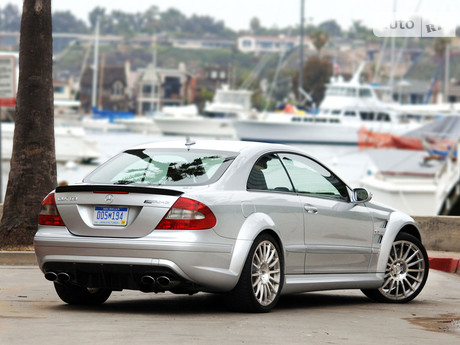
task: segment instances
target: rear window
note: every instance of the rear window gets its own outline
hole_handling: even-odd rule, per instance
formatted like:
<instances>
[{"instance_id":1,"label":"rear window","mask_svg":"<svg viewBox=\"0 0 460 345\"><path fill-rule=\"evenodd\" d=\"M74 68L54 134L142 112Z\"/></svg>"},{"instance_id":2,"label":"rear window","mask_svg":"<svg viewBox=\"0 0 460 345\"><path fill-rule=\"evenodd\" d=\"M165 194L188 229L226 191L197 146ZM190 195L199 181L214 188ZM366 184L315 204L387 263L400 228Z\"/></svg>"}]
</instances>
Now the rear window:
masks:
<instances>
[{"instance_id":1,"label":"rear window","mask_svg":"<svg viewBox=\"0 0 460 345\"><path fill-rule=\"evenodd\" d=\"M154 185L179 186L202 185L212 183L219 179L234 159L236 154L232 152L192 151L181 150L161 151L149 149L143 150L128 150L116 156L87 176L83 181L89 183L116 184L137 184Z\"/></svg>"}]
</instances>

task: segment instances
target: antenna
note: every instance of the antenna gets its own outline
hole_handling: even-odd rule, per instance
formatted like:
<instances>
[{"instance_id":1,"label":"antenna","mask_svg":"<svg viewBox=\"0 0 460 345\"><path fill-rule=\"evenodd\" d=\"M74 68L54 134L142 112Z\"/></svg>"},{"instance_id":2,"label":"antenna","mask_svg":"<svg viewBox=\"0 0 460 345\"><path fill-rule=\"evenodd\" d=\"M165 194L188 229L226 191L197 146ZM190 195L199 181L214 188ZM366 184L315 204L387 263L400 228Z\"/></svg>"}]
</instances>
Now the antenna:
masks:
<instances>
[{"instance_id":1,"label":"antenna","mask_svg":"<svg viewBox=\"0 0 460 345\"><path fill-rule=\"evenodd\" d=\"M190 151L190 147L195 144L197 143L193 140L188 136L187 135L186 140L185 146L187 146L187 151Z\"/></svg>"}]
</instances>

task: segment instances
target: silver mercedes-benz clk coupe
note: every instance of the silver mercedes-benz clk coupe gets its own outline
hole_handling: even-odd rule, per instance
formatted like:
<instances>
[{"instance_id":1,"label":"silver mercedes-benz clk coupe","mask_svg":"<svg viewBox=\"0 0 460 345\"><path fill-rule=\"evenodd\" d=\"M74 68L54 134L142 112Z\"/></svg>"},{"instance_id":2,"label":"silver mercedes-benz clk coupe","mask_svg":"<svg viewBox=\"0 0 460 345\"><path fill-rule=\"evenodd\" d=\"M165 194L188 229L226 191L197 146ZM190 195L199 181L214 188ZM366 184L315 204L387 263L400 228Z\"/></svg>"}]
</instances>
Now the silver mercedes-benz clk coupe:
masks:
<instances>
[{"instance_id":1,"label":"silver mercedes-benz clk coupe","mask_svg":"<svg viewBox=\"0 0 460 345\"><path fill-rule=\"evenodd\" d=\"M323 164L302 151L285 145L232 141L194 141L188 140L138 146L120 153L96 169L78 184L58 187L43 200L39 220L39 228L33 242L39 265L46 279L53 282L57 294L65 303L93 305L105 302L113 291L128 289L152 292L196 293L201 291L224 294L229 306L243 311L268 312L275 306L281 294L333 289L360 289L369 297L377 301L403 303L414 299L424 287L428 274L428 260L416 222L404 213L370 201L372 195L364 188L352 189Z\"/></svg>"}]
</instances>

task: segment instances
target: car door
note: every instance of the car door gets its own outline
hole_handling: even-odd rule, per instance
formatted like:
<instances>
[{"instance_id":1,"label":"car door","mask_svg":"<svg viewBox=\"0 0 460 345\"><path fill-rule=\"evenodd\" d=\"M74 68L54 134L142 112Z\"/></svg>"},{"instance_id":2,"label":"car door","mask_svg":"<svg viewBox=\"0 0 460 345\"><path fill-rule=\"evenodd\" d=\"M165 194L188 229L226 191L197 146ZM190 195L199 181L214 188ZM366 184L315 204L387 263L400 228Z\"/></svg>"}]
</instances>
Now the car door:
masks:
<instances>
[{"instance_id":1,"label":"car door","mask_svg":"<svg viewBox=\"0 0 460 345\"><path fill-rule=\"evenodd\" d=\"M372 219L365 205L350 202L348 187L334 174L316 161L302 155L283 153L280 157L293 183L295 190L298 194L304 213L306 255L305 260L305 273L360 273L367 272L372 253L373 224Z\"/></svg>"},{"instance_id":2,"label":"car door","mask_svg":"<svg viewBox=\"0 0 460 345\"><path fill-rule=\"evenodd\" d=\"M262 156L258 159L252 168L247 181L247 189L250 194L250 203L254 206L257 213L268 215L273 222L272 226L276 228L281 236L282 243L285 250L285 274L304 274L304 268L305 258L304 227L303 210L299 201L299 197L296 193L284 167L279 158L276 154L270 153Z\"/></svg>"}]
</instances>

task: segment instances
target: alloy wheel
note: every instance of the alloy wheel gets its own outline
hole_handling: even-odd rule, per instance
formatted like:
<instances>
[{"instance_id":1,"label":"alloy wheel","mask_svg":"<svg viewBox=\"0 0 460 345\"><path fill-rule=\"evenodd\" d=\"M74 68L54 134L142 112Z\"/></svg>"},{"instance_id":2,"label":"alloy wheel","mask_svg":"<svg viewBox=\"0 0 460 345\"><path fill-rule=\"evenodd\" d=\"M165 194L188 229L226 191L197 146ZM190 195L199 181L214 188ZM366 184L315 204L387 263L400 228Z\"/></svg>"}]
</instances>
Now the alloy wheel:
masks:
<instances>
[{"instance_id":1,"label":"alloy wheel","mask_svg":"<svg viewBox=\"0 0 460 345\"><path fill-rule=\"evenodd\" d=\"M267 240L259 243L254 253L252 260L252 268L251 277L253 292L260 305L265 306L270 305L277 296L279 292L281 279L281 266L279 254L274 244Z\"/></svg>"},{"instance_id":2,"label":"alloy wheel","mask_svg":"<svg viewBox=\"0 0 460 345\"><path fill-rule=\"evenodd\" d=\"M379 289L382 294L389 299L396 301L406 299L416 292L420 286L424 281L424 276L426 270L424 256L422 250L416 245L410 241L404 240L394 241L389 257L386 268L383 286Z\"/></svg>"}]
</instances>

